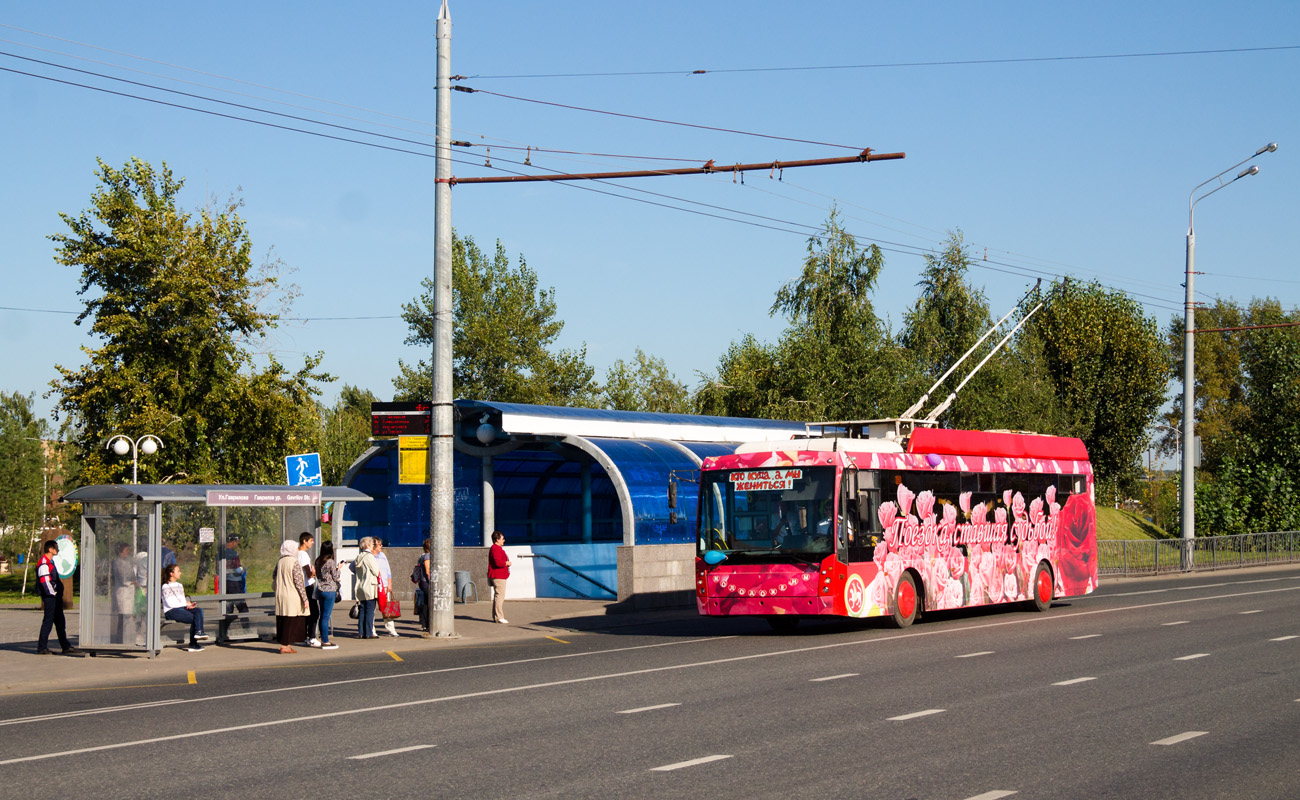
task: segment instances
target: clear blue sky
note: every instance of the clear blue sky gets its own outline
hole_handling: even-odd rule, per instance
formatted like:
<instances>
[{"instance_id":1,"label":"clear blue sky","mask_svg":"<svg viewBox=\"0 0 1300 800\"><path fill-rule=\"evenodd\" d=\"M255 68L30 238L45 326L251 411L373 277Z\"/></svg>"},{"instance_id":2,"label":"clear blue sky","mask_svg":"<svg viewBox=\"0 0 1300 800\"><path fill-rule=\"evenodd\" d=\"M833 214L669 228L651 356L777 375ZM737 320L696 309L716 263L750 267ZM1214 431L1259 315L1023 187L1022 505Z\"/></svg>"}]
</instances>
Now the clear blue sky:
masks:
<instances>
[{"instance_id":1,"label":"clear blue sky","mask_svg":"<svg viewBox=\"0 0 1300 800\"><path fill-rule=\"evenodd\" d=\"M641 346L691 385L746 331L773 341L784 325L767 314L776 288L796 276L810 230L823 223L834 201L859 240L889 242L876 305L897 327L914 294L921 256L958 227L977 253L1027 275L976 269L970 277L986 288L995 310L1008 308L1039 272L1094 278L1139 296L1162 326L1181 309L1188 194L1192 187L1275 140L1281 149L1256 160L1262 170L1197 207L1197 287L1203 298L1274 296L1289 308L1300 304L1300 274L1291 237L1300 209L1300 50L1064 60L1068 57L1300 46L1300 5L1293 2L904 3L452 2L452 71L472 77L461 84L529 98L758 133L907 153L906 160L786 171L783 182L752 172L741 186L728 175L646 179L595 188L774 226L772 230L554 184L459 186L453 192L454 227L489 249L497 239L556 289L565 347L585 344L598 373ZM265 346L291 366L318 349L339 382L324 389L327 402L345 381L389 397L399 358L416 359L398 315L433 267L433 160L203 114L1 71L3 179L0 195L0 306L76 312L77 271L55 264L49 235L64 229L57 214L87 208L97 156L118 167L135 155L187 178L186 208L238 191L258 256L271 252L296 271L298 317L390 317L284 323ZM15 59L15 55L426 143L388 145L433 153L436 1L416 3L8 3L0 14L1 67L369 142L386 141ZM519 170L509 145L731 163L828 157L852 151L623 119L477 94L453 94L455 137L492 145L493 165ZM0 389L37 393L39 411L56 363L75 367L91 340L71 315L1 310ZM583 172L686 165L534 152L533 165ZM457 153L456 176L490 175L481 149ZM591 77L498 77L660 71L675 74ZM866 68L716 71L862 65Z\"/></svg>"}]
</instances>

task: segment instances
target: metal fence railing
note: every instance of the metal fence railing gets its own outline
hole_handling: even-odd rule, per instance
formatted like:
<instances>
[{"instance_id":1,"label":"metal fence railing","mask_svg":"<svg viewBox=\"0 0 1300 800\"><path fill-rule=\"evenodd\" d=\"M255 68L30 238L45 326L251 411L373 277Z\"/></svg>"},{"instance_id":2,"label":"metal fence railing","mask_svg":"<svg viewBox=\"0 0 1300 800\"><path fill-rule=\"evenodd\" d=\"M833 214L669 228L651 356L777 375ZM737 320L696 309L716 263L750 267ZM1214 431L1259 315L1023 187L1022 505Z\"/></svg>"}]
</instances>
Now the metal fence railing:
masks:
<instances>
[{"instance_id":1,"label":"metal fence railing","mask_svg":"<svg viewBox=\"0 0 1300 800\"><path fill-rule=\"evenodd\" d=\"M1188 541L1177 539L1145 540L1098 540L1099 574L1119 577L1158 574L1166 572L1203 571L1300 562L1300 533L1289 531L1201 537Z\"/></svg>"}]
</instances>

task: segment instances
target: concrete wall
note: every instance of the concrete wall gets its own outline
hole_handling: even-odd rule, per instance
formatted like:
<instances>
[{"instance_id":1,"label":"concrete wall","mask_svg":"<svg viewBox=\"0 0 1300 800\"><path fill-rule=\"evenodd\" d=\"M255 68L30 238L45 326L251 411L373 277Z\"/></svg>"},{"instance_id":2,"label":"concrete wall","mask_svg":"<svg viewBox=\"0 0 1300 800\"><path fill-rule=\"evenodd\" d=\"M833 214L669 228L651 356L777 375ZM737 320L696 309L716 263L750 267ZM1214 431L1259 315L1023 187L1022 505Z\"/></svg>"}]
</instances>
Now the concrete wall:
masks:
<instances>
[{"instance_id":1,"label":"concrete wall","mask_svg":"<svg viewBox=\"0 0 1300 800\"><path fill-rule=\"evenodd\" d=\"M628 611L658 608L689 606L694 603L694 573L695 543L681 544L620 546L618 550L618 601L610 611Z\"/></svg>"}]
</instances>

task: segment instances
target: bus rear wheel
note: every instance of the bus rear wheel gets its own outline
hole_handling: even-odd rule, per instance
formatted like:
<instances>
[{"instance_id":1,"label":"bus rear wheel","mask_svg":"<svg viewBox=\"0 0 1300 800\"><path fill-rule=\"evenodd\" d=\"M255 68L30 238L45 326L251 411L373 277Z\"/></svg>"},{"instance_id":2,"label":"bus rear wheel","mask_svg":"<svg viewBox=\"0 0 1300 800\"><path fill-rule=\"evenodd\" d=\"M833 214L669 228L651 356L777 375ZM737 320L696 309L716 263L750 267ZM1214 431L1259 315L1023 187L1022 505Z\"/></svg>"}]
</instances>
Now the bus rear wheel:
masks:
<instances>
[{"instance_id":1,"label":"bus rear wheel","mask_svg":"<svg viewBox=\"0 0 1300 800\"><path fill-rule=\"evenodd\" d=\"M1033 610L1040 612L1046 611L1050 607L1053 596L1053 576L1049 565L1045 562L1040 562L1036 567L1030 581L1030 604Z\"/></svg>"},{"instance_id":2,"label":"bus rear wheel","mask_svg":"<svg viewBox=\"0 0 1300 800\"><path fill-rule=\"evenodd\" d=\"M911 625L917 616L919 600L914 579L910 572L903 572L896 587L891 623L896 627L901 629Z\"/></svg>"},{"instance_id":3,"label":"bus rear wheel","mask_svg":"<svg viewBox=\"0 0 1300 800\"><path fill-rule=\"evenodd\" d=\"M796 615L783 614L781 615L770 615L766 617L768 623L775 632L782 633L789 633L795 630L799 622L799 617Z\"/></svg>"}]
</instances>

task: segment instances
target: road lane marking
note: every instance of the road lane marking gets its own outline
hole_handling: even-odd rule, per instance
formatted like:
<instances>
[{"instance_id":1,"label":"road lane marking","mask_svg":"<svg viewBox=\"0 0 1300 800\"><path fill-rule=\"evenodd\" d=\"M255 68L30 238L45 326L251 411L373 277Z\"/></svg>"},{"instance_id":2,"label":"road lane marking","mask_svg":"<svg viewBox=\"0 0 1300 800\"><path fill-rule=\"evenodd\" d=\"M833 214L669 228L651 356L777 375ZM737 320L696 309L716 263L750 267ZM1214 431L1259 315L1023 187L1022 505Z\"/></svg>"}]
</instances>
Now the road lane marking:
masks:
<instances>
[{"instance_id":1,"label":"road lane marking","mask_svg":"<svg viewBox=\"0 0 1300 800\"><path fill-rule=\"evenodd\" d=\"M1146 595L1152 594L1163 593L1170 591L1167 589L1158 589L1154 590L1148 590L1122 593L1110 594L1104 595L1107 597L1120 597Z\"/></svg>"},{"instance_id":2,"label":"road lane marking","mask_svg":"<svg viewBox=\"0 0 1300 800\"><path fill-rule=\"evenodd\" d=\"M1241 615L1246 615L1259 613L1263 610L1257 609L1255 610L1251 610L1240 612Z\"/></svg>"},{"instance_id":3,"label":"road lane marking","mask_svg":"<svg viewBox=\"0 0 1300 800\"><path fill-rule=\"evenodd\" d=\"M197 684L196 674L194 670L190 670L187 674L187 679L189 684Z\"/></svg>"},{"instance_id":4,"label":"road lane marking","mask_svg":"<svg viewBox=\"0 0 1300 800\"><path fill-rule=\"evenodd\" d=\"M1227 582L1222 583L1206 584L1184 587L1171 587L1176 591L1187 591L1205 588L1213 588L1231 585L1231 584Z\"/></svg>"},{"instance_id":5,"label":"road lane marking","mask_svg":"<svg viewBox=\"0 0 1300 800\"><path fill-rule=\"evenodd\" d=\"M1163 623L1162 626L1173 626L1185 624L1188 624L1188 621L1184 620L1182 621L1177 621L1173 622Z\"/></svg>"},{"instance_id":6,"label":"road lane marking","mask_svg":"<svg viewBox=\"0 0 1300 800\"><path fill-rule=\"evenodd\" d=\"M859 673L845 673L847 674L842 674L811 679L810 682L823 682L859 676Z\"/></svg>"},{"instance_id":7,"label":"road lane marking","mask_svg":"<svg viewBox=\"0 0 1300 800\"><path fill-rule=\"evenodd\" d=\"M917 718L940 713L944 713L945 709L930 709L921 711L889 718L886 721L905 721Z\"/></svg>"},{"instance_id":8,"label":"road lane marking","mask_svg":"<svg viewBox=\"0 0 1300 800\"><path fill-rule=\"evenodd\" d=\"M718 754L676 763L654 768L650 771L659 771L666 772L726 759L733 757L732 755L726 755Z\"/></svg>"},{"instance_id":9,"label":"road lane marking","mask_svg":"<svg viewBox=\"0 0 1300 800\"><path fill-rule=\"evenodd\" d=\"M1270 639L1269 641L1277 642L1290 640L1298 638L1296 635L1289 635Z\"/></svg>"},{"instance_id":10,"label":"road lane marking","mask_svg":"<svg viewBox=\"0 0 1300 800\"><path fill-rule=\"evenodd\" d=\"M395 653L396 652L390 651L383 651L388 655L395 661L400 662L404 660Z\"/></svg>"},{"instance_id":11,"label":"road lane marking","mask_svg":"<svg viewBox=\"0 0 1300 800\"><path fill-rule=\"evenodd\" d=\"M1200 658L1209 656L1211 654L1205 653L1198 653L1176 658L1173 660L1185 661L1192 660Z\"/></svg>"},{"instance_id":12,"label":"road lane marking","mask_svg":"<svg viewBox=\"0 0 1300 800\"><path fill-rule=\"evenodd\" d=\"M1097 638L1102 636L1102 634L1089 634L1085 635L1070 637L1070 640L1080 640L1093 638Z\"/></svg>"},{"instance_id":13,"label":"road lane marking","mask_svg":"<svg viewBox=\"0 0 1300 800\"><path fill-rule=\"evenodd\" d=\"M644 712L679 706L682 704L680 703L665 703L663 704L618 711L614 713L621 714L631 714Z\"/></svg>"},{"instance_id":14,"label":"road lane marking","mask_svg":"<svg viewBox=\"0 0 1300 800\"><path fill-rule=\"evenodd\" d=\"M968 658L994 654L995 651L980 651L956 656L956 658Z\"/></svg>"},{"instance_id":15,"label":"road lane marking","mask_svg":"<svg viewBox=\"0 0 1300 800\"><path fill-rule=\"evenodd\" d=\"M358 755L349 757L348 760L361 760L403 753L436 747L438 745L432 744L424 744L401 748Z\"/></svg>"},{"instance_id":16,"label":"road lane marking","mask_svg":"<svg viewBox=\"0 0 1300 800\"><path fill-rule=\"evenodd\" d=\"M1150 743L1153 745L1174 745L1206 734L1209 732L1201 731L1190 731Z\"/></svg>"},{"instance_id":17,"label":"road lane marking","mask_svg":"<svg viewBox=\"0 0 1300 800\"><path fill-rule=\"evenodd\" d=\"M590 676L568 682L582 682L618 678L642 674L717 665L770 657L801 654L837 648L879 644L922 637L964 633L1014 625L1070 620L1076 617L1144 610L1157 607L1287 592L1300 591L1299 585L1286 587L1164 601L1049 615L1036 615L1015 619L930 630L914 630L904 633L719 659L666 666L627 673ZM352 684L518 665L563 659L588 657L620 652L705 643L738 638L736 634L575 653L571 653L514 660L341 680L201 697L81 710L0 720L0 726L4 726L176 704L215 701L268 694L326 688ZM415 703L435 703L481 696L549 687L566 683L563 681L502 689L491 692L426 699ZM1 761L0 765L51 758L90 750L74 750ZM153 743L154 739L114 744L95 749L110 749ZM201 731L180 735L182 739L244 728ZM332 713L328 716L366 713L374 708L369 707ZM250 726L257 727L284 724L295 720L277 720ZM96 689L77 689L68 691L91 691ZM134 687L101 687L107 689Z\"/></svg>"},{"instance_id":18,"label":"road lane marking","mask_svg":"<svg viewBox=\"0 0 1300 800\"><path fill-rule=\"evenodd\" d=\"M965 799L968 800L995 800L1017 794L1017 791L1003 790L994 790Z\"/></svg>"},{"instance_id":19,"label":"road lane marking","mask_svg":"<svg viewBox=\"0 0 1300 800\"><path fill-rule=\"evenodd\" d=\"M549 635L544 638L554 641L565 644L569 644L571 642Z\"/></svg>"},{"instance_id":20,"label":"road lane marking","mask_svg":"<svg viewBox=\"0 0 1300 800\"><path fill-rule=\"evenodd\" d=\"M1054 683L1053 686L1065 686L1096 680L1096 677L1082 677Z\"/></svg>"}]
</instances>

